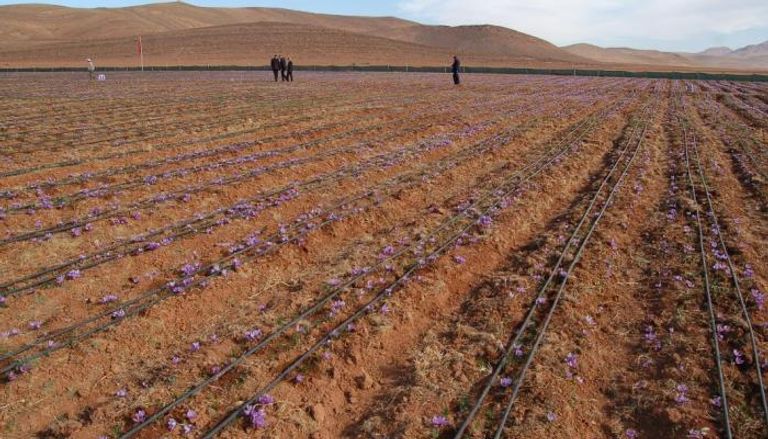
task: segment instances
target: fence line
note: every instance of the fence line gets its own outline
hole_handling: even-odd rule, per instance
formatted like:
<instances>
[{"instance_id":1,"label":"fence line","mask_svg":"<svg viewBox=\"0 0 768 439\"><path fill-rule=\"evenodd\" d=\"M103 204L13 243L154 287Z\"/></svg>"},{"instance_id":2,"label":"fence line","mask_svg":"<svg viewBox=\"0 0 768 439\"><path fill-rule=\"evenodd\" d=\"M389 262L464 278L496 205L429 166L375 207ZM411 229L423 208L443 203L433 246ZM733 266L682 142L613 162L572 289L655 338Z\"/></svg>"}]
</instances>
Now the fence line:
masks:
<instances>
[{"instance_id":1,"label":"fence line","mask_svg":"<svg viewBox=\"0 0 768 439\"><path fill-rule=\"evenodd\" d=\"M525 68L483 67L462 67L463 73L548 75L569 76L627 77L669 79L710 80L748 81L755 82L768 82L768 75L762 74L739 74L688 72L639 72L615 70L581 69L547 69ZM337 72L391 72L414 73L449 73L449 67L425 67L380 65L352 66L314 65L300 65L293 68L297 71ZM215 65L180 66L145 66L144 71L270 71L269 66ZM86 68L68 67L29 67L27 68L0 68L0 73L44 72L85 72ZM140 67L119 67L107 66L96 69L101 72L127 72L140 71Z\"/></svg>"}]
</instances>

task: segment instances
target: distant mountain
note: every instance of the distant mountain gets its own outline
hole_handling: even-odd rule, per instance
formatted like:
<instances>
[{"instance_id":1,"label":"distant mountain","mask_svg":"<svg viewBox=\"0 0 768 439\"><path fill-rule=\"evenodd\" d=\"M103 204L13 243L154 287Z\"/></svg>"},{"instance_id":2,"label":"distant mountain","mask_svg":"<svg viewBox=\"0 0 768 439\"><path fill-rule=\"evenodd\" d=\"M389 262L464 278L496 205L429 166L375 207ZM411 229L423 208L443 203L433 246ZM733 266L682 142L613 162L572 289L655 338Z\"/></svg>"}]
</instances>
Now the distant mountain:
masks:
<instances>
[{"instance_id":1,"label":"distant mountain","mask_svg":"<svg viewBox=\"0 0 768 439\"><path fill-rule=\"evenodd\" d=\"M275 8L210 8L175 2L120 8L101 8L83 9L37 4L0 6L0 67L21 66L82 66L84 58L93 57L99 65L131 66L136 64L136 36L141 35L147 65L182 64L265 64L268 56L277 52L292 55L299 64L353 64L448 65L451 54L459 55L465 65L522 67L622 69L739 70L768 69L768 42L731 51L727 48L713 48L697 54L674 53L626 48L603 48L588 44L578 44L561 48L541 39L505 27L486 25L464 26L432 26L392 17L360 17L319 14Z\"/></svg>"},{"instance_id":2,"label":"distant mountain","mask_svg":"<svg viewBox=\"0 0 768 439\"><path fill-rule=\"evenodd\" d=\"M724 47L715 47L696 53L678 53L653 50L643 50L627 48L604 48L589 44L579 44L563 47L563 49L575 55L600 62L609 63L674 67L718 69L723 70L733 69L744 70L768 70L768 42L767 42L734 50Z\"/></svg>"},{"instance_id":3,"label":"distant mountain","mask_svg":"<svg viewBox=\"0 0 768 439\"><path fill-rule=\"evenodd\" d=\"M264 62L264 53L290 52L304 63L328 64L341 63L372 64L447 65L451 54L460 55L465 64L505 66L585 66L594 62L571 54L541 39L498 26L430 26L391 17L357 17L317 14L273 8L209 8L180 3L164 3L124 8L76 9L58 6L38 5L0 6L0 65L81 65L85 56L95 57L101 65L135 65L135 36L141 34L147 63L172 64L224 63L229 64ZM244 32L238 36L234 29Z\"/></svg>"},{"instance_id":4,"label":"distant mountain","mask_svg":"<svg viewBox=\"0 0 768 439\"><path fill-rule=\"evenodd\" d=\"M713 47L697 53L697 55L710 56L724 56L729 54L734 51L727 47Z\"/></svg>"},{"instance_id":5,"label":"distant mountain","mask_svg":"<svg viewBox=\"0 0 768 439\"><path fill-rule=\"evenodd\" d=\"M642 64L668 66L690 66L693 64L691 60L684 56L678 54L653 50L642 50L627 48L604 48L589 44L582 43L563 47L563 49L572 54L582 57L605 63L628 64Z\"/></svg>"}]
</instances>

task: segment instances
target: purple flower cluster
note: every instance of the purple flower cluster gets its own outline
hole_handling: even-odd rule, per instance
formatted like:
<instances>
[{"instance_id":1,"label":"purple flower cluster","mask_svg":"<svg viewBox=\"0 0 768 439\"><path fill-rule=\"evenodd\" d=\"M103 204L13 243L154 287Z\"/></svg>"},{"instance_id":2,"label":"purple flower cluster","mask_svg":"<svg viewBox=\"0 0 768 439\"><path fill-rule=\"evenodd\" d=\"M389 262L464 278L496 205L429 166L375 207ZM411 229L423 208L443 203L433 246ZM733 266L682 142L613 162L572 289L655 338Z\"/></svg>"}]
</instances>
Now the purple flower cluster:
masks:
<instances>
[{"instance_id":1,"label":"purple flower cluster","mask_svg":"<svg viewBox=\"0 0 768 439\"><path fill-rule=\"evenodd\" d=\"M674 397L675 402L682 405L689 402L688 393L688 387L684 384L678 384L675 389L676 390L675 399Z\"/></svg>"},{"instance_id":2,"label":"purple flower cluster","mask_svg":"<svg viewBox=\"0 0 768 439\"><path fill-rule=\"evenodd\" d=\"M436 415L432 417L431 421L431 425L436 428L441 428L445 427L449 425L449 421L448 420L445 416L440 415Z\"/></svg>"},{"instance_id":3,"label":"purple flower cluster","mask_svg":"<svg viewBox=\"0 0 768 439\"><path fill-rule=\"evenodd\" d=\"M570 368L574 369L577 367L578 361L578 356L575 354L571 352L565 358L565 362Z\"/></svg>"},{"instance_id":4,"label":"purple flower cluster","mask_svg":"<svg viewBox=\"0 0 768 439\"><path fill-rule=\"evenodd\" d=\"M761 292L757 289L753 287L750 291L752 297L758 309L758 310L762 310L764 308L765 304L765 300L766 298L765 294Z\"/></svg>"},{"instance_id":5,"label":"purple flower cluster","mask_svg":"<svg viewBox=\"0 0 768 439\"><path fill-rule=\"evenodd\" d=\"M245 331L244 336L245 340L251 342L255 341L261 338L262 334L262 332L259 328L254 328L254 329L247 331Z\"/></svg>"},{"instance_id":6,"label":"purple flower cluster","mask_svg":"<svg viewBox=\"0 0 768 439\"><path fill-rule=\"evenodd\" d=\"M243 414L247 419L251 427L257 429L261 429L267 427L267 415L265 409L260 407L257 407L253 405L249 405L244 408Z\"/></svg>"}]
</instances>

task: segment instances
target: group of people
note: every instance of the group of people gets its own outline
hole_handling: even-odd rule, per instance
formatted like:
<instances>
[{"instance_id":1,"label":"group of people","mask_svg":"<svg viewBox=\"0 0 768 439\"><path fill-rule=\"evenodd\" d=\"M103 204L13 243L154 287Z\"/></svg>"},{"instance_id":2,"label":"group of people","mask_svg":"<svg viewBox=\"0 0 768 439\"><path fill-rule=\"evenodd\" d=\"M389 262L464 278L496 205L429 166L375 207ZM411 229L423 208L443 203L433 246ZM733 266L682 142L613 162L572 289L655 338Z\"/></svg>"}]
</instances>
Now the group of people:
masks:
<instances>
[{"instance_id":1,"label":"group of people","mask_svg":"<svg viewBox=\"0 0 768 439\"><path fill-rule=\"evenodd\" d=\"M278 74L280 74L280 78L284 81L293 82L293 63L291 59L276 54L270 61L270 66L274 76L274 81L278 83ZM454 84L459 85L461 81L460 78L460 71L461 63L457 56L453 56L452 71ZM95 79L95 67L92 60L89 58L87 59L89 76L91 80Z\"/></svg>"},{"instance_id":2,"label":"group of people","mask_svg":"<svg viewBox=\"0 0 768 439\"><path fill-rule=\"evenodd\" d=\"M281 55L276 55L270 60L270 65L274 75L275 82L278 82L278 71L280 74L281 80L291 82L293 81L293 63L291 58L286 58Z\"/></svg>"}]
</instances>

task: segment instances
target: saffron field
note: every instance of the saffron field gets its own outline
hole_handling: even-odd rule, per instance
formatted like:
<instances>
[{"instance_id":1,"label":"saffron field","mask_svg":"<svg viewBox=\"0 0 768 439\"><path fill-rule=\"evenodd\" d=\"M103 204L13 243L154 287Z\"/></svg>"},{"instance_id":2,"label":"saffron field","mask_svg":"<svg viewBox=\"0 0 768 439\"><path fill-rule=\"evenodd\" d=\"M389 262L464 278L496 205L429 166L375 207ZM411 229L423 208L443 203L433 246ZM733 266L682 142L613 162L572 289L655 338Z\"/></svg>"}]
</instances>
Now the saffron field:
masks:
<instances>
[{"instance_id":1,"label":"saffron field","mask_svg":"<svg viewBox=\"0 0 768 439\"><path fill-rule=\"evenodd\" d=\"M448 75L301 73L294 84L273 83L259 72L116 73L91 84L80 74L4 74L0 79L0 436L4 438L486 438L763 438L768 436L768 305L768 85L756 83L509 75L466 75L463 86L453 88Z\"/></svg>"}]
</instances>

